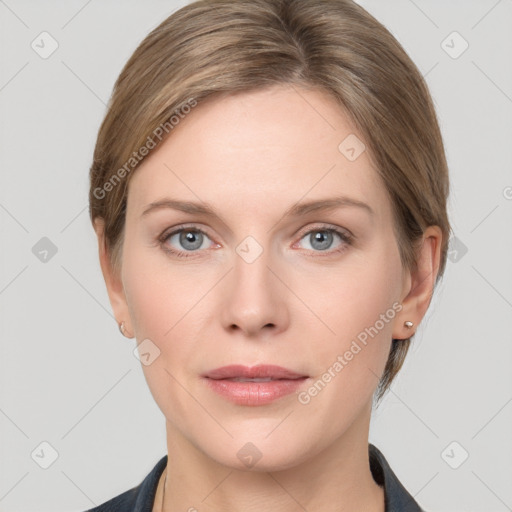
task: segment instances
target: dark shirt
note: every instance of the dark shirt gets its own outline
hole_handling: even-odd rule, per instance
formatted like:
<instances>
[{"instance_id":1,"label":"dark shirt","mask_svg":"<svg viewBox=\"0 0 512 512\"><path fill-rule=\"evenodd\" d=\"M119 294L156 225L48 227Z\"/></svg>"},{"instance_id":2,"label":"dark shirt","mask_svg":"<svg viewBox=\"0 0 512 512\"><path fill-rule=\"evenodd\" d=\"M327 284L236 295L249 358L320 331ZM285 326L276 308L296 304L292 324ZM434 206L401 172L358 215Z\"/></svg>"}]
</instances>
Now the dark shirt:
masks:
<instances>
[{"instance_id":1,"label":"dark shirt","mask_svg":"<svg viewBox=\"0 0 512 512\"><path fill-rule=\"evenodd\" d=\"M167 454L160 459L152 470L139 485L86 512L152 512L158 481L167 463ZM391 469L384 456L375 446L369 443L369 452L370 467L374 480L380 485L384 487L385 495L385 512L424 512L403 486Z\"/></svg>"}]
</instances>

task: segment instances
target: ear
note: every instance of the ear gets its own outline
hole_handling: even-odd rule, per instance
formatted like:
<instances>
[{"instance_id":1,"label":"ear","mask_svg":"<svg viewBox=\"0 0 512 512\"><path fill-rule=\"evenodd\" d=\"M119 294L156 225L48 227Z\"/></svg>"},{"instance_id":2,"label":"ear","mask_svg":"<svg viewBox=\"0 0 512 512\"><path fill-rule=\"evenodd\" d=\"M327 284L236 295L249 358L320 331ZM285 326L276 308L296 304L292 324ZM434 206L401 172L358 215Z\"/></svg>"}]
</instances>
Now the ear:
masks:
<instances>
[{"instance_id":1,"label":"ear","mask_svg":"<svg viewBox=\"0 0 512 512\"><path fill-rule=\"evenodd\" d=\"M416 268L405 272L404 286L402 292L402 309L397 317L393 332L393 339L407 339L414 333L422 320L430 304L434 290L435 282L439 268L442 237L442 230L437 226L429 226L425 231L421 242L418 248ZM407 320L413 322L413 327L408 329L404 324Z\"/></svg>"},{"instance_id":2,"label":"ear","mask_svg":"<svg viewBox=\"0 0 512 512\"><path fill-rule=\"evenodd\" d=\"M110 302L118 325L122 322L124 322L126 336L132 338L131 334L133 330L121 276L121 271L117 272L113 269L108 252L106 247L104 231L104 220L97 217L94 221L94 229L96 233L98 241L99 256L102 273L104 278Z\"/></svg>"}]
</instances>

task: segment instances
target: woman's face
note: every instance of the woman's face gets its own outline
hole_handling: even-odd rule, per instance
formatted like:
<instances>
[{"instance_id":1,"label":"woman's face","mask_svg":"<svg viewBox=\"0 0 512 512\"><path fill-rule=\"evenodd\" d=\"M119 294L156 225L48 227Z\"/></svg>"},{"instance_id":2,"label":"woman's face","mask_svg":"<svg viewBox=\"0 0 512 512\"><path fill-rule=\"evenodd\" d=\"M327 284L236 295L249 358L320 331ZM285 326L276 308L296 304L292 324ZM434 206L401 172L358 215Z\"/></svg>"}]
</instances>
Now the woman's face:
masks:
<instances>
[{"instance_id":1,"label":"woman's face","mask_svg":"<svg viewBox=\"0 0 512 512\"><path fill-rule=\"evenodd\" d=\"M124 317L140 346L145 376L155 400L167 419L168 435L223 464L244 469L257 461L256 469L283 469L300 463L343 440L367 439L372 397L388 356L392 337L403 337L403 318L398 313L410 283L402 269L392 225L391 203L354 128L333 100L319 92L283 86L200 103L173 131L171 137L151 154L136 171L129 186L121 276L128 317ZM214 374L212 370L231 365L276 365L294 373L290 376L271 370L255 375L235 369L233 373ZM341 202L326 208L315 207L333 199ZM256 375L268 381L250 380Z\"/></svg>"}]
</instances>

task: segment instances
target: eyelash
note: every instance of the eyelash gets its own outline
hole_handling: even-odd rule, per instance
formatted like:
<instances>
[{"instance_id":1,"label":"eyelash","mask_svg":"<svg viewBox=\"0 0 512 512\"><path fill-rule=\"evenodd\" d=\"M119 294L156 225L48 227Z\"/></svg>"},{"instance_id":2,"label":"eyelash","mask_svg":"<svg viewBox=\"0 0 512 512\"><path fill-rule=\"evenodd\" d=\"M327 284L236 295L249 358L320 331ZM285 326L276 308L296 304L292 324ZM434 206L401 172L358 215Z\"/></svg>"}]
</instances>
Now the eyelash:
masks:
<instances>
[{"instance_id":1,"label":"eyelash","mask_svg":"<svg viewBox=\"0 0 512 512\"><path fill-rule=\"evenodd\" d=\"M312 251L319 254L313 257L324 257L343 252L347 247L353 244L354 240L354 236L331 225L324 225L311 229L301 234L299 240L302 240L305 236L316 232L333 233L339 236L343 243L338 249L323 251ZM202 229L192 226L182 226L177 227L169 232L165 232L158 237L158 241L163 251L174 256L181 258L185 258L194 257L200 251L179 251L174 249L170 249L165 242L171 237L176 234L189 231L189 232L200 233L210 238L208 234Z\"/></svg>"}]
</instances>

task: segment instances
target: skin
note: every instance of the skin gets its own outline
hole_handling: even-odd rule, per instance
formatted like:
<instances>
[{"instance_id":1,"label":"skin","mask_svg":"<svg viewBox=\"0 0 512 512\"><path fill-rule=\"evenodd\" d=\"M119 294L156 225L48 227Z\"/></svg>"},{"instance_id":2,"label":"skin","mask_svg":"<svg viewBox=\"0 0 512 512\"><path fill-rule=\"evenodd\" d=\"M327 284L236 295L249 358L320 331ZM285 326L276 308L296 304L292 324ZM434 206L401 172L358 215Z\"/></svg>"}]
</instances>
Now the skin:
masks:
<instances>
[{"instance_id":1,"label":"skin","mask_svg":"<svg viewBox=\"0 0 512 512\"><path fill-rule=\"evenodd\" d=\"M419 324L430 303L440 258L441 230L433 225L425 231L415 271L403 270L392 226L391 204L366 150L354 161L349 161L337 148L349 134L359 134L332 98L319 91L281 86L208 101L197 106L173 131L171 136L144 160L129 184L121 273L114 274L103 246L102 220L96 223L102 269L114 315L139 342L148 338L160 349L160 355L149 365L141 365L152 394L166 419L168 461L164 510L251 511L384 511L384 492L373 480L368 463L368 441L372 397L384 369L392 338L408 338L405 320ZM404 306L308 404L301 404L294 393L267 405L254 407L233 404L209 389L199 374L227 364L276 364L310 376L300 390L307 390L349 347L358 334L378 320L396 302ZM371 216L363 208L349 207L285 218L284 211L295 203L342 194L367 203L375 213ZM164 208L142 216L149 204L164 198L210 203L221 219ZM181 224L207 231L199 250L180 242L178 234L159 245L158 236ZM323 251L313 238L327 223L355 236L351 245L334 234ZM235 249L250 234L264 250L256 260L248 264ZM262 458L249 469L236 455L248 441L261 451ZM160 510L165 472L160 481L153 510ZM163 246L191 254L185 259L164 252Z\"/></svg>"}]
</instances>

